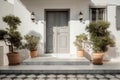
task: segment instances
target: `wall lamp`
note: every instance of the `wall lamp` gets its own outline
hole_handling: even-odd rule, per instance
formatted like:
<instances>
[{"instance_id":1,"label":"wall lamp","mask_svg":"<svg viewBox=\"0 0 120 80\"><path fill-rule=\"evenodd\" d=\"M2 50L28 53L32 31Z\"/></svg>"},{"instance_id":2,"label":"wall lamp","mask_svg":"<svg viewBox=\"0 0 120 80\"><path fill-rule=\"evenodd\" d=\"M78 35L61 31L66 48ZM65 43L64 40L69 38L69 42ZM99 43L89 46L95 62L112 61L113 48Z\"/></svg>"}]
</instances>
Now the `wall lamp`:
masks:
<instances>
[{"instance_id":1,"label":"wall lamp","mask_svg":"<svg viewBox=\"0 0 120 80\"><path fill-rule=\"evenodd\" d=\"M31 19L34 23L35 21L35 13L33 11L31 14Z\"/></svg>"},{"instance_id":2,"label":"wall lamp","mask_svg":"<svg viewBox=\"0 0 120 80\"><path fill-rule=\"evenodd\" d=\"M83 13L81 11L79 14L79 19L81 23L83 20Z\"/></svg>"}]
</instances>

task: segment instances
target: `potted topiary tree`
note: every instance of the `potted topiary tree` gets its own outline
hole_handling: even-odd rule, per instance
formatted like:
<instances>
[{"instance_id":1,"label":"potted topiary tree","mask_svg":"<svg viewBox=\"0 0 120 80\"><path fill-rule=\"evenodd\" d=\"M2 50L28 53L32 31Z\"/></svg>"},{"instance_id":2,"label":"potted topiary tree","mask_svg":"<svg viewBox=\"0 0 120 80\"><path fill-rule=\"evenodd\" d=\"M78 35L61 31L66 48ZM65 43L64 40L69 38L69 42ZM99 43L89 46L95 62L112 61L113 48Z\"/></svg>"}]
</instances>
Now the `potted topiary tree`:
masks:
<instances>
[{"instance_id":1,"label":"potted topiary tree","mask_svg":"<svg viewBox=\"0 0 120 80\"><path fill-rule=\"evenodd\" d=\"M106 51L107 51L109 46L114 46L115 42L113 40L110 36L110 32L107 30L109 27L109 23L104 21L97 21L95 22L91 22L86 28L87 32L88 31L90 35L90 43L91 41L93 51L94 51L92 55L92 63L95 64L99 64L97 65L103 64L103 56Z\"/></svg>"},{"instance_id":2,"label":"potted topiary tree","mask_svg":"<svg viewBox=\"0 0 120 80\"><path fill-rule=\"evenodd\" d=\"M25 45L25 47L29 50L30 50L31 59L32 58L39 56L38 55L37 50L40 39L40 37L28 34L26 36L25 34L25 39L27 42Z\"/></svg>"},{"instance_id":3,"label":"potted topiary tree","mask_svg":"<svg viewBox=\"0 0 120 80\"><path fill-rule=\"evenodd\" d=\"M19 18L13 15L8 15L4 17L3 16L3 21L9 25L10 26L5 29L7 30L4 30L5 34L3 34L4 38L4 40L7 46L8 44L9 48L9 53L7 54L9 62L9 65L16 65L20 63L20 60L19 53L15 51L16 49L17 51L18 47L19 49L22 43L21 42L22 38L21 35L17 30L17 26L20 25L21 22ZM3 40L3 37L2 38Z\"/></svg>"},{"instance_id":4,"label":"potted topiary tree","mask_svg":"<svg viewBox=\"0 0 120 80\"><path fill-rule=\"evenodd\" d=\"M77 49L77 56L79 57L83 57L84 55L84 48L85 44L84 44L86 40L87 42L87 36L84 32L83 34L78 35L77 34L76 39L74 43Z\"/></svg>"}]
</instances>

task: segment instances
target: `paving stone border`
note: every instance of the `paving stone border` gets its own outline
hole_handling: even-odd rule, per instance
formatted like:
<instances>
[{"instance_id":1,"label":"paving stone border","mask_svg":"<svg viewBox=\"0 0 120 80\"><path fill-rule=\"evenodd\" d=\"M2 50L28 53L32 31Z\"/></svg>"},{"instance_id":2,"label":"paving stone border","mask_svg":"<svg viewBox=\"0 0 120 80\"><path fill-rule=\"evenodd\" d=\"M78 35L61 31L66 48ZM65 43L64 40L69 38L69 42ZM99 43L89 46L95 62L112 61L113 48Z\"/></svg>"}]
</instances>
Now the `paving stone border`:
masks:
<instances>
[{"instance_id":1,"label":"paving stone border","mask_svg":"<svg viewBox=\"0 0 120 80\"><path fill-rule=\"evenodd\" d=\"M19 73L28 74L32 73L35 74L52 74L50 73L55 74L70 74L68 73L75 74L105 74L103 73L108 74L114 74L112 73L116 74L120 74L120 70L0 70L0 74L9 74L7 73L12 74L12 73L17 74L21 74Z\"/></svg>"},{"instance_id":2,"label":"paving stone border","mask_svg":"<svg viewBox=\"0 0 120 80\"><path fill-rule=\"evenodd\" d=\"M0 80L120 80L120 74L0 74Z\"/></svg>"}]
</instances>

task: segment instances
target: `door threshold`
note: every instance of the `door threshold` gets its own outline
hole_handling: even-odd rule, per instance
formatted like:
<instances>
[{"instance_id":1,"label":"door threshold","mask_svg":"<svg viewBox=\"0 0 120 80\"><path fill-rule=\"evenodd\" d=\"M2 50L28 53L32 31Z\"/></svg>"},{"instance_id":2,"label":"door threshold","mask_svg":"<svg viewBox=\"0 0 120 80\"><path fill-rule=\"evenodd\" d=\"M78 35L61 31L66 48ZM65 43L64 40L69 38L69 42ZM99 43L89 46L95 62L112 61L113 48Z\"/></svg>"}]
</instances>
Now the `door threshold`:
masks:
<instances>
[{"instance_id":1,"label":"door threshold","mask_svg":"<svg viewBox=\"0 0 120 80\"><path fill-rule=\"evenodd\" d=\"M77 58L76 54L66 53L50 53L48 55L48 53L43 55L48 56L59 58L68 58L72 59Z\"/></svg>"}]
</instances>

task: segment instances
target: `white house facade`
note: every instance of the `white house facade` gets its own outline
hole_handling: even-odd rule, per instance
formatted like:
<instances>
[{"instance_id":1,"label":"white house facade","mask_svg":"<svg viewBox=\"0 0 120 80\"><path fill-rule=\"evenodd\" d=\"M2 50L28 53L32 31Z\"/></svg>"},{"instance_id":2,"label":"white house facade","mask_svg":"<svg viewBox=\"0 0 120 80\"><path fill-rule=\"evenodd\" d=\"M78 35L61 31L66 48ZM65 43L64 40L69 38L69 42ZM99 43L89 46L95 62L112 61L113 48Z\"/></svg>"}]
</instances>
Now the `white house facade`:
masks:
<instances>
[{"instance_id":1,"label":"white house facade","mask_svg":"<svg viewBox=\"0 0 120 80\"><path fill-rule=\"evenodd\" d=\"M110 23L110 27L109 30L116 43L115 47L109 48L108 52L106 52L105 56L105 60L113 59L115 60L119 60L120 58L120 13L120 0L10 0L4 1L6 0L1 0L0 3L0 29L3 29L5 25L6 27L7 25L2 21L2 17L8 14L13 14L19 17L22 22L19 28L19 30L22 34L23 36L28 33L31 32L35 32L39 33L41 37L41 41L39 49L39 53L42 54L51 54L55 53L60 54L76 54L76 48L73 42L75 41L76 34L77 35L84 33L88 34L85 30L86 26L92 21L101 20L107 21ZM33 11L35 15L35 21L32 21L31 18L31 14ZM83 19L84 20L80 21L79 18L81 12L83 15ZM91 51L87 49L88 54L91 55Z\"/></svg>"}]
</instances>

